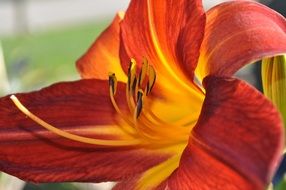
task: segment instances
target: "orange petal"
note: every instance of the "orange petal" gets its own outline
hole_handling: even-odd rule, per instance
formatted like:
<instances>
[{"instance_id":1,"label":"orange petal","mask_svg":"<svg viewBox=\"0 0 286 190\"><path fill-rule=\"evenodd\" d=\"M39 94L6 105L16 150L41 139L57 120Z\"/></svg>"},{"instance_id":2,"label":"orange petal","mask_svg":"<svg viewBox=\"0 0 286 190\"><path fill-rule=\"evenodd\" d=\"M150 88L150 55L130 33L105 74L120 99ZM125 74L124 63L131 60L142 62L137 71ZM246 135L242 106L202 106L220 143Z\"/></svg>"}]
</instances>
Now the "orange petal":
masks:
<instances>
[{"instance_id":1,"label":"orange petal","mask_svg":"<svg viewBox=\"0 0 286 190\"><path fill-rule=\"evenodd\" d=\"M167 187L170 189L191 189L202 190L206 189L219 190L223 189L230 190L261 190L265 189L271 180L276 167L282 155L283 141L283 130L281 118L279 114L271 103L259 92L245 83L239 80L230 78L224 78L208 77L205 81L206 93L206 97L200 117L190 137L189 144L185 150L181 159L180 166L161 187Z\"/></svg>"},{"instance_id":2,"label":"orange petal","mask_svg":"<svg viewBox=\"0 0 286 190\"><path fill-rule=\"evenodd\" d=\"M122 43L121 54L122 62L126 62L129 57L135 58L139 62L141 62L145 56L149 61L154 66L158 76L158 82L163 86L168 86L171 90L170 86L178 88L179 87L190 90L191 86L186 83L192 83L192 78L190 79L183 74L182 68L185 70L186 66L182 66L185 59L191 60L188 56L192 56L192 65L196 60L199 54L199 44L201 43L202 39L204 24L204 14L200 0L190 1L185 0L173 1L158 0L156 1L145 0L143 1L132 1L121 24L122 34ZM189 35L191 31L198 35ZM187 51L186 55L182 52ZM188 29L184 30L185 26Z\"/></svg>"},{"instance_id":3,"label":"orange petal","mask_svg":"<svg viewBox=\"0 0 286 190\"><path fill-rule=\"evenodd\" d=\"M97 39L85 54L78 60L76 65L79 72L82 78L90 78L103 79L108 80L108 73L111 72L115 73L119 81L126 81L126 76L121 66L119 58L119 48L120 44L119 35L120 32L119 25L124 16L124 12L119 12L115 17L111 24Z\"/></svg>"},{"instance_id":4,"label":"orange petal","mask_svg":"<svg viewBox=\"0 0 286 190\"><path fill-rule=\"evenodd\" d=\"M117 180L129 177L137 173L140 173L164 160L168 157L167 153L159 153L155 150L148 150L141 146L118 147L107 146L107 147L81 143L60 137L51 132L46 130L20 112L8 97L0 98L0 170L26 180L37 182L89 181L94 182ZM82 80L77 82L60 83L36 92L16 95L23 104L33 113L47 122L57 127L62 130L75 134L105 141L122 140L132 140L134 137L121 128L120 121L111 103L109 96L109 89L107 81L92 80ZM117 89L117 100L122 111L126 110L127 106L123 105L125 94L125 86L119 83Z\"/></svg>"},{"instance_id":5,"label":"orange petal","mask_svg":"<svg viewBox=\"0 0 286 190\"><path fill-rule=\"evenodd\" d=\"M234 1L221 4L215 7L207 12L207 22L204 40L202 44L199 62L196 73L201 80L208 75L230 76L246 64L251 63L264 57L280 54L286 52L286 21L282 16L265 6L255 2L249 1Z\"/></svg>"}]
</instances>

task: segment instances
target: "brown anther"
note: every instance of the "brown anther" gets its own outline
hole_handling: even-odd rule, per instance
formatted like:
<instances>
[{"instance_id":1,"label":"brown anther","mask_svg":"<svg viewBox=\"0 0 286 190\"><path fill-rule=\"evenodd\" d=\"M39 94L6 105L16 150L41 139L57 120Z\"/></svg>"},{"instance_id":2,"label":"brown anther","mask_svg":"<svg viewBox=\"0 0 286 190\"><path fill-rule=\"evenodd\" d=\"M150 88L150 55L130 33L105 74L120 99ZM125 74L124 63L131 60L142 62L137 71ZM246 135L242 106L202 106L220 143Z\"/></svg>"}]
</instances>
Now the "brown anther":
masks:
<instances>
[{"instance_id":1,"label":"brown anther","mask_svg":"<svg viewBox=\"0 0 286 190\"><path fill-rule=\"evenodd\" d=\"M139 81L138 81L140 86L142 86L143 83L147 73L149 65L147 59L145 58L144 57L141 69L139 76Z\"/></svg>"},{"instance_id":2,"label":"brown anther","mask_svg":"<svg viewBox=\"0 0 286 190\"><path fill-rule=\"evenodd\" d=\"M128 88L129 92L133 87L135 82L136 85L136 62L133 58L132 60L131 58L130 63L128 70Z\"/></svg>"},{"instance_id":3,"label":"brown anther","mask_svg":"<svg viewBox=\"0 0 286 190\"><path fill-rule=\"evenodd\" d=\"M153 66L150 65L148 69L148 80L146 92L146 95L148 95L152 90L156 80L156 73L153 67Z\"/></svg>"},{"instance_id":4,"label":"brown anther","mask_svg":"<svg viewBox=\"0 0 286 190\"><path fill-rule=\"evenodd\" d=\"M109 85L112 91L112 94L115 95L116 94L117 84L117 79L115 73L109 73Z\"/></svg>"},{"instance_id":5,"label":"brown anther","mask_svg":"<svg viewBox=\"0 0 286 190\"><path fill-rule=\"evenodd\" d=\"M131 84L131 93L134 93L136 88L137 82L137 78L135 77L133 81L133 84Z\"/></svg>"},{"instance_id":6,"label":"brown anther","mask_svg":"<svg viewBox=\"0 0 286 190\"><path fill-rule=\"evenodd\" d=\"M137 96L137 103L135 112L135 116L137 119L140 115L142 111L143 105L143 97L144 93L142 89L140 89L139 91L138 89Z\"/></svg>"}]
</instances>

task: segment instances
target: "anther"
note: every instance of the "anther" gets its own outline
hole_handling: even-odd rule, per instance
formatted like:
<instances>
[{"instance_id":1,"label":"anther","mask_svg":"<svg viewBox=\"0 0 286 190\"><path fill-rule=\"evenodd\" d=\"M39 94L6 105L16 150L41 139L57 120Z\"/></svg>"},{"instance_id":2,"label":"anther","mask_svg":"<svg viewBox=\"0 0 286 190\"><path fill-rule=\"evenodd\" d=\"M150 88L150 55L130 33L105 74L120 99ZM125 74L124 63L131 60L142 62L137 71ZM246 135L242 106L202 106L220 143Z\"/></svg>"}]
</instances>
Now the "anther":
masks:
<instances>
[{"instance_id":1,"label":"anther","mask_svg":"<svg viewBox=\"0 0 286 190\"><path fill-rule=\"evenodd\" d=\"M129 92L133 87L135 82L136 85L136 61L133 59L130 60L130 65L128 69L128 88Z\"/></svg>"},{"instance_id":2,"label":"anther","mask_svg":"<svg viewBox=\"0 0 286 190\"><path fill-rule=\"evenodd\" d=\"M143 83L148 69L149 64L148 63L147 59L145 58L144 57L142 66L139 76L139 81L138 81L140 86L142 86Z\"/></svg>"},{"instance_id":3,"label":"anther","mask_svg":"<svg viewBox=\"0 0 286 190\"><path fill-rule=\"evenodd\" d=\"M144 93L142 89L140 89L139 91L138 89L137 96L137 103L136 107L135 114L136 119L139 117L142 111L143 105L143 95Z\"/></svg>"},{"instance_id":4,"label":"anther","mask_svg":"<svg viewBox=\"0 0 286 190\"><path fill-rule=\"evenodd\" d=\"M117 86L117 79L115 75L115 73L109 73L109 85L112 91L112 94L115 95Z\"/></svg>"},{"instance_id":5,"label":"anther","mask_svg":"<svg viewBox=\"0 0 286 190\"><path fill-rule=\"evenodd\" d=\"M133 83L132 85L131 83L131 93L135 92L137 85L137 79L135 76Z\"/></svg>"},{"instance_id":6,"label":"anther","mask_svg":"<svg viewBox=\"0 0 286 190\"><path fill-rule=\"evenodd\" d=\"M150 65L148 71L148 79L146 96L147 95L151 92L155 83L156 79L156 73L153 67L153 66Z\"/></svg>"}]
</instances>

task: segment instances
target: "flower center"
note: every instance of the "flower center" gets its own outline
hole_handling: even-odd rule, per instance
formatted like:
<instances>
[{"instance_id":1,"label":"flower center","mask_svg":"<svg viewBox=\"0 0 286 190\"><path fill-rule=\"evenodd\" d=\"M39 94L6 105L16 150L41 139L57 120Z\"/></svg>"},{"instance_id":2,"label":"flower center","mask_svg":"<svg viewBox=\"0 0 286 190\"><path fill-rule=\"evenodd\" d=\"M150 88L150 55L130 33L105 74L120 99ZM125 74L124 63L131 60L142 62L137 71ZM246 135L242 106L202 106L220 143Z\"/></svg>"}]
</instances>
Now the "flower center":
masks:
<instances>
[{"instance_id":1,"label":"flower center","mask_svg":"<svg viewBox=\"0 0 286 190\"><path fill-rule=\"evenodd\" d=\"M134 115L134 119L137 120L141 113L143 108L143 99L144 99L149 95L152 90L155 83L156 78L156 74L154 69L153 66L149 65L146 59L145 61L144 59L143 64L140 73L138 77L136 75L136 63L134 59L131 59L130 64L128 71L128 80L126 86L126 98L130 112ZM109 81L110 97L114 107L119 114L122 115L115 101L114 97L116 93L117 81L115 73L110 73L109 76Z\"/></svg>"},{"instance_id":2,"label":"flower center","mask_svg":"<svg viewBox=\"0 0 286 190\"><path fill-rule=\"evenodd\" d=\"M128 125L136 130L136 134L141 136L139 138L149 142L153 144L170 144L168 143L174 144L184 142L188 140L189 135L191 128L190 126L193 126L193 121L186 120L185 118L182 119L173 123L165 122L155 115L152 109L152 102L157 100L153 98L148 98L154 86L156 79L156 73L152 65L149 65L146 59L144 59L141 69L138 75L136 69L137 69L135 60L131 58L130 65L128 71L128 79L126 85L126 101L129 109L129 113L123 113L119 108L115 100L116 93L117 81L115 73L109 73L109 80L110 98L114 108L117 112L124 123L121 125Z\"/></svg>"}]
</instances>

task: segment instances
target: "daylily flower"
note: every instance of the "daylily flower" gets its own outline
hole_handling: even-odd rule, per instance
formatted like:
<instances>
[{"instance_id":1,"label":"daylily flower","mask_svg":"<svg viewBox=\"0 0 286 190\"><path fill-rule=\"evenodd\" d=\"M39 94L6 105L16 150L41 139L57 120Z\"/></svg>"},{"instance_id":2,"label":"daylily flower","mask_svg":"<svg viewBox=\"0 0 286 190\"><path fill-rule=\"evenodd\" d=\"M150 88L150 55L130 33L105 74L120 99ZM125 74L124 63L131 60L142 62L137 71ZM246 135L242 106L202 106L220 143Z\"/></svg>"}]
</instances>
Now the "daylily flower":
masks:
<instances>
[{"instance_id":1,"label":"daylily flower","mask_svg":"<svg viewBox=\"0 0 286 190\"><path fill-rule=\"evenodd\" d=\"M266 188L281 157L283 145L283 130L281 117L270 101L247 83L232 77L235 72L245 65L259 59L286 53L286 21L281 15L262 5L251 1L233 1L218 5L205 13L200 0L179 0L175 1L159 0L133 0L125 13L119 13L108 28L99 37L84 56L77 63L77 67L83 79L75 82L62 82L35 92L18 94L0 99L0 170L25 180L37 182L59 182L70 181L91 182L114 181L120 182L113 189L190 189L201 190L206 189L261 190Z\"/></svg>"}]
</instances>

